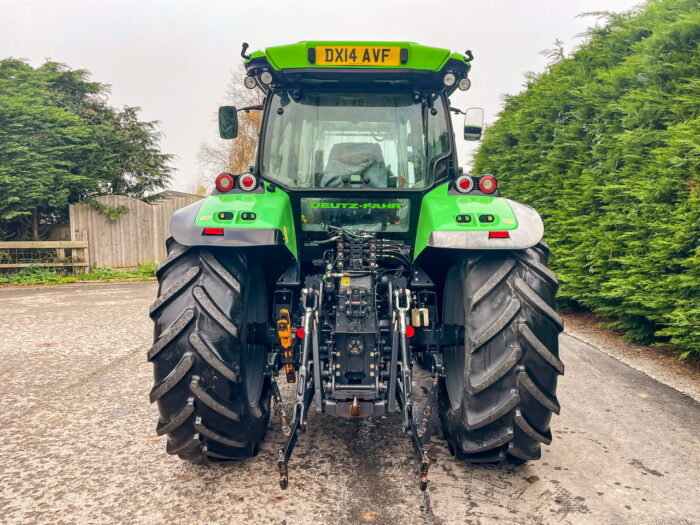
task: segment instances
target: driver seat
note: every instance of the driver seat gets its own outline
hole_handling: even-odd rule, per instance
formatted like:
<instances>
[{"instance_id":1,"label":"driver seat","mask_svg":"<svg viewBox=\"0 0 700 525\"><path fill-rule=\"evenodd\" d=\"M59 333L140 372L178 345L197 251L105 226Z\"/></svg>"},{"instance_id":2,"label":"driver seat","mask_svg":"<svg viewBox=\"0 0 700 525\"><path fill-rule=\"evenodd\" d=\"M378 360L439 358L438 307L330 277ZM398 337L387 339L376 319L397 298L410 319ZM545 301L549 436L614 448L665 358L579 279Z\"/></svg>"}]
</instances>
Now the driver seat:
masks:
<instances>
[{"instance_id":1,"label":"driver seat","mask_svg":"<svg viewBox=\"0 0 700 525\"><path fill-rule=\"evenodd\" d=\"M345 187L362 188L360 187L388 188L389 170L385 164L381 148L377 143L340 143L333 145L330 152L328 162L318 185L320 187L333 187L338 188ZM364 183L364 178L369 178L369 183ZM342 181L346 178L347 182Z\"/></svg>"}]
</instances>

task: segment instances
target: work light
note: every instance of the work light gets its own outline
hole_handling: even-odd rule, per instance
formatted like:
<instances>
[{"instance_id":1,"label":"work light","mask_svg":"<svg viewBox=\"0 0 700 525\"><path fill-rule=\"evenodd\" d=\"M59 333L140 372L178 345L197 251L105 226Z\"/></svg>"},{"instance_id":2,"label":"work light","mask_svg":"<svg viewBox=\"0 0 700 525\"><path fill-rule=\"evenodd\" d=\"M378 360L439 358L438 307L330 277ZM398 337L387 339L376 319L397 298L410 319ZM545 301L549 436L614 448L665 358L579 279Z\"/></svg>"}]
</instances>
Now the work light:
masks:
<instances>
[{"instance_id":1,"label":"work light","mask_svg":"<svg viewBox=\"0 0 700 525\"><path fill-rule=\"evenodd\" d=\"M261 72L260 79L264 84L269 85L272 81L272 76L270 72L266 71L262 73Z\"/></svg>"}]
</instances>

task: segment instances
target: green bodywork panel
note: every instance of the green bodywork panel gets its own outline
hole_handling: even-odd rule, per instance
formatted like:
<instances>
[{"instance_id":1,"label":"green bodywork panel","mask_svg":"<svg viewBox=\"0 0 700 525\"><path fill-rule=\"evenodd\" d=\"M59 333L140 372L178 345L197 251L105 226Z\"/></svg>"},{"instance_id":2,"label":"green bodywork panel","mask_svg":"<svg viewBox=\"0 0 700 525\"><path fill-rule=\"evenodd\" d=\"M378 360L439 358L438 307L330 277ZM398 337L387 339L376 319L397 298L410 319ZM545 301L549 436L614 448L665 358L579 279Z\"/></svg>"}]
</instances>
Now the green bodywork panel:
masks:
<instances>
[{"instance_id":1,"label":"green bodywork panel","mask_svg":"<svg viewBox=\"0 0 700 525\"><path fill-rule=\"evenodd\" d=\"M442 184L426 194L422 202L414 248L414 259L425 249L432 232L437 231L500 231L517 229L518 223L515 215L507 201L503 198L478 195L448 195L449 184ZM456 221L458 216L463 217L463 222ZM487 219L492 218L492 222L485 222L481 219Z\"/></svg>"},{"instance_id":2,"label":"green bodywork panel","mask_svg":"<svg viewBox=\"0 0 700 525\"><path fill-rule=\"evenodd\" d=\"M454 59L468 64L464 56L457 53L452 53L447 49L425 46L409 42L372 42L350 41L305 41L294 44L270 47L262 51L257 51L251 54L250 60L262 57L266 57L271 66L277 70L315 67L320 68L399 68L440 71L449 59ZM362 65L319 65L308 61L308 49L318 46L358 46L397 47L408 49L408 59L406 63L399 66L376 65L372 66Z\"/></svg>"},{"instance_id":3,"label":"green bodywork panel","mask_svg":"<svg viewBox=\"0 0 700 525\"><path fill-rule=\"evenodd\" d=\"M426 247L431 234L435 231L501 231L518 229L518 223L516 217L507 201L503 198L477 195L448 195L449 184L445 183L428 192L422 200L414 247L414 260ZM286 247L297 258L297 240L289 194L279 190L273 192L267 191L268 183L264 181L265 193L242 193L211 195L203 201L195 221L195 226L203 228L207 227L239 229L276 229L283 233ZM229 213L231 217L221 218L221 214ZM248 214L248 219L243 218L243 214ZM255 214L253 219L249 218L251 213Z\"/></svg>"},{"instance_id":4,"label":"green bodywork panel","mask_svg":"<svg viewBox=\"0 0 700 525\"><path fill-rule=\"evenodd\" d=\"M237 229L277 229L283 233L286 247L297 258L297 248L296 235L290 200L288 194L279 190L273 192L267 191L268 183L264 182L265 191L261 193L240 193L211 195L204 200L199 210L195 223L199 227L213 227ZM220 214L229 212L233 216L229 219L220 219ZM254 213L254 219L245 219L241 216L245 213L249 214Z\"/></svg>"}]
</instances>

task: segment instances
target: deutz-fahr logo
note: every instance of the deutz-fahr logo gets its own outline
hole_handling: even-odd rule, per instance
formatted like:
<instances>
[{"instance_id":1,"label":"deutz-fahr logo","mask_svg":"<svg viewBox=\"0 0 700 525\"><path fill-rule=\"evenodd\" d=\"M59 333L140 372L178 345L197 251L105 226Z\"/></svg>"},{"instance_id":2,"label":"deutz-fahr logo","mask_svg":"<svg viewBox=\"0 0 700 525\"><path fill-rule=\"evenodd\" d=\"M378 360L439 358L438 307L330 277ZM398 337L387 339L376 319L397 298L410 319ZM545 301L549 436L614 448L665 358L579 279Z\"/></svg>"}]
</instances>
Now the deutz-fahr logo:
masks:
<instances>
[{"instance_id":1,"label":"deutz-fahr logo","mask_svg":"<svg viewBox=\"0 0 700 525\"><path fill-rule=\"evenodd\" d=\"M308 207L315 208L325 208L348 209L400 209L403 205L400 203L374 203L370 202L364 203L346 203L342 202L338 203L334 202L310 202Z\"/></svg>"}]
</instances>

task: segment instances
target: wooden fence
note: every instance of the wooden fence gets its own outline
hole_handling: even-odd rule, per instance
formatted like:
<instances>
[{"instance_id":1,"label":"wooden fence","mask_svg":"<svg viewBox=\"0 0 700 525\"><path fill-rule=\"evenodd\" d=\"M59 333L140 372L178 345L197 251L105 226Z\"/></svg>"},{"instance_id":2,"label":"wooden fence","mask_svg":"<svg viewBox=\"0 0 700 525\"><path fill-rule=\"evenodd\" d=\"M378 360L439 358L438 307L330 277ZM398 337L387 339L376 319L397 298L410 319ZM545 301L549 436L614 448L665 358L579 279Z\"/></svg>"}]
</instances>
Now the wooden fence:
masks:
<instances>
[{"instance_id":1,"label":"wooden fence","mask_svg":"<svg viewBox=\"0 0 700 525\"><path fill-rule=\"evenodd\" d=\"M195 196L177 197L169 198L149 203L126 196L111 195L94 198L102 205L113 208L124 207L127 211L119 216L117 220L111 221L89 203L69 205L71 240L82 239L86 234L89 246L89 258L91 264L100 267L122 268L135 267L142 264L156 263L166 257L164 242L169 234L169 225L172 214L178 209L197 201L202 197Z\"/></svg>"},{"instance_id":2,"label":"wooden fence","mask_svg":"<svg viewBox=\"0 0 700 525\"><path fill-rule=\"evenodd\" d=\"M90 267L89 244L87 240L78 241L18 241L0 242L0 251L7 256L0 259L5 262L0 262L0 269L20 269L32 266L47 267L70 267L85 270ZM52 251L54 254L45 254L47 250Z\"/></svg>"}]
</instances>

